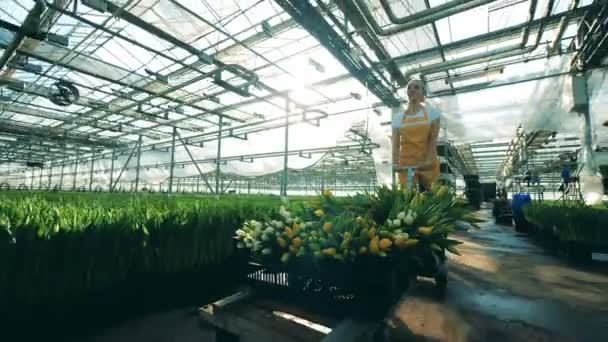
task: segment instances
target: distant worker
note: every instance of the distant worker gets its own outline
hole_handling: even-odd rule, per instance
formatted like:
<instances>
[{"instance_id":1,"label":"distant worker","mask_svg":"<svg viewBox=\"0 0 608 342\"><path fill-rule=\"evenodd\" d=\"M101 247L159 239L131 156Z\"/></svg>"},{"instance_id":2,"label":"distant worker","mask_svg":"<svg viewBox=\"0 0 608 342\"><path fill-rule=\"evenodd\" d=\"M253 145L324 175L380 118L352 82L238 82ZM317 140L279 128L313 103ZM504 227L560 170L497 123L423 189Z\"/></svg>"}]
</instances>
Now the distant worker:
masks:
<instances>
[{"instance_id":1,"label":"distant worker","mask_svg":"<svg viewBox=\"0 0 608 342\"><path fill-rule=\"evenodd\" d=\"M412 167L416 169L411 186L415 187L417 182L421 183L423 190L429 190L440 175L440 165L437 153L437 147L440 128L440 119L438 110L430 108L425 102L425 94L421 80L412 80L407 84L408 105L405 111L394 115L392 121L393 165L398 168L399 184L404 188L408 187L408 178L407 171L403 170L404 167Z\"/></svg>"},{"instance_id":2,"label":"distant worker","mask_svg":"<svg viewBox=\"0 0 608 342\"><path fill-rule=\"evenodd\" d=\"M561 172L562 184L559 189L559 191L562 191L566 193L569 191L569 184L571 176L570 171L567 165L564 165L562 170Z\"/></svg>"},{"instance_id":3,"label":"distant worker","mask_svg":"<svg viewBox=\"0 0 608 342\"><path fill-rule=\"evenodd\" d=\"M527 188L528 187L530 187L530 185L532 178L531 172L528 169L524 174L524 181L526 181Z\"/></svg>"}]
</instances>

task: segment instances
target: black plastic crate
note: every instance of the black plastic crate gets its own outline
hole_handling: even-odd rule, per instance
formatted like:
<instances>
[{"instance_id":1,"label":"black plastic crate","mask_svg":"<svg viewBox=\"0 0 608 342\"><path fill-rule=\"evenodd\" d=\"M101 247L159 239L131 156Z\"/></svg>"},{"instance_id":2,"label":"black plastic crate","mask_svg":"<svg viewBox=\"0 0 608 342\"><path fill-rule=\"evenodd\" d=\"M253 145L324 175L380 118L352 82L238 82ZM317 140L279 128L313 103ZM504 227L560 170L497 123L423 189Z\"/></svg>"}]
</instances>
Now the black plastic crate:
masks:
<instances>
[{"instance_id":1,"label":"black plastic crate","mask_svg":"<svg viewBox=\"0 0 608 342\"><path fill-rule=\"evenodd\" d=\"M257 295L278 300L283 300L303 308L325 314L337 316L349 315L350 316L383 317L394 303L398 300L400 294L406 287L403 282L399 282L396 272L392 271L377 273L370 279L364 279L356 272L352 270L348 276L341 272L336 272L330 275L326 274L302 274L295 271L274 272L257 265L248 275L248 282L256 291ZM328 273L333 271L330 266Z\"/></svg>"}]
</instances>

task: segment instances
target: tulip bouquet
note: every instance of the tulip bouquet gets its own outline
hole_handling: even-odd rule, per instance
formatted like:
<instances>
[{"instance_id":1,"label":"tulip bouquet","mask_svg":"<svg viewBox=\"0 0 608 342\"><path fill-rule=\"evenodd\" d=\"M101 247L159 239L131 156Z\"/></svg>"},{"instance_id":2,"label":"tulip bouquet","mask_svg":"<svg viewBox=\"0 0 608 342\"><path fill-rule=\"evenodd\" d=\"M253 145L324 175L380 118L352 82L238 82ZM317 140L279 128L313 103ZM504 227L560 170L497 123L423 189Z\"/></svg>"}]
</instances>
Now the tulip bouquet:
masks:
<instances>
[{"instance_id":1,"label":"tulip bouquet","mask_svg":"<svg viewBox=\"0 0 608 342\"><path fill-rule=\"evenodd\" d=\"M467 209L464 202L446 187L438 187L427 193L405 192L396 189L380 188L373 194L359 194L353 197L337 199L327 190L292 212L283 206L275 217L246 221L241 229L236 232L237 247L250 249L254 260L269 267L287 267L304 263L318 265L328 261L356 265L360 260L385 259L384 263L397 263L403 267L411 266L411 261L421 264L420 260L434 254L443 258L446 251L458 254L456 247L460 242L449 238L449 234L455 230L458 221L465 221L474 226L479 222Z\"/></svg>"}]
</instances>

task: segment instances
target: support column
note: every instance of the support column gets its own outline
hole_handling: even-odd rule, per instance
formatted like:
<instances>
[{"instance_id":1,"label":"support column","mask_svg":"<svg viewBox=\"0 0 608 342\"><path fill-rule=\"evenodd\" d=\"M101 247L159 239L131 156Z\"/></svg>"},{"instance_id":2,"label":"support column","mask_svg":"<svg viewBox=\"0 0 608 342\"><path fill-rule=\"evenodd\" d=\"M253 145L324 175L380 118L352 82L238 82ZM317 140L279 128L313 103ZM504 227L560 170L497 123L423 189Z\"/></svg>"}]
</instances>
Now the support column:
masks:
<instances>
[{"instance_id":1,"label":"support column","mask_svg":"<svg viewBox=\"0 0 608 342\"><path fill-rule=\"evenodd\" d=\"M113 191L113 181L114 165L116 156L115 155L115 149L112 149L111 161L110 172L110 181L108 190L111 192Z\"/></svg>"},{"instance_id":2,"label":"support column","mask_svg":"<svg viewBox=\"0 0 608 342\"><path fill-rule=\"evenodd\" d=\"M59 189L62 190L63 190L63 183L64 177L65 171L64 173L65 165L65 158L63 161L62 159L61 170L59 185Z\"/></svg>"},{"instance_id":3,"label":"support column","mask_svg":"<svg viewBox=\"0 0 608 342\"><path fill-rule=\"evenodd\" d=\"M43 168L40 168L39 175L39 190L43 189L42 188L42 180Z\"/></svg>"},{"instance_id":4,"label":"support column","mask_svg":"<svg viewBox=\"0 0 608 342\"><path fill-rule=\"evenodd\" d=\"M35 176L34 171L35 170L32 166L30 184L30 190L33 190L34 184L34 180Z\"/></svg>"},{"instance_id":5,"label":"support column","mask_svg":"<svg viewBox=\"0 0 608 342\"><path fill-rule=\"evenodd\" d=\"M54 164L50 163L50 167L48 175L48 189L51 190L52 182L53 169L53 165Z\"/></svg>"},{"instance_id":6,"label":"support column","mask_svg":"<svg viewBox=\"0 0 608 342\"><path fill-rule=\"evenodd\" d=\"M90 171L89 178L89 182L88 191L91 192L92 190L93 180L94 166L95 156L95 152L94 149L91 158Z\"/></svg>"},{"instance_id":7,"label":"support column","mask_svg":"<svg viewBox=\"0 0 608 342\"><path fill-rule=\"evenodd\" d=\"M575 101L578 113L582 116L584 121L583 126L583 141L579 161L582 159L584 163L581 173L581 192L586 203L590 205L601 203L603 195L604 189L599 169L595 162L593 152L593 124L591 120L587 81L587 75L582 76L572 76L575 77L582 77L581 83L577 82L574 87L574 92L573 96L578 99L584 98L584 103Z\"/></svg>"},{"instance_id":8,"label":"support column","mask_svg":"<svg viewBox=\"0 0 608 342\"><path fill-rule=\"evenodd\" d=\"M138 140L137 157L136 172L135 183L135 187L134 191L137 192L139 191L140 172L141 158L141 152L142 136L140 135Z\"/></svg>"},{"instance_id":9,"label":"support column","mask_svg":"<svg viewBox=\"0 0 608 342\"><path fill-rule=\"evenodd\" d=\"M169 178L168 193L171 194L172 192L173 183L175 158L175 144L177 133L177 131L175 127L173 127L172 138L171 152L170 163L170 173Z\"/></svg>"},{"instance_id":10,"label":"support column","mask_svg":"<svg viewBox=\"0 0 608 342\"><path fill-rule=\"evenodd\" d=\"M206 185L212 193L214 191L207 179L205 174L202 171L199 166L197 161L192 154L186 143L181 137L177 131L176 130L177 136L188 155L191 160L199 173L199 177L202 177ZM198 178L198 182L200 183L200 178ZM198 183L197 185L197 190L198 188Z\"/></svg>"},{"instance_id":11,"label":"support column","mask_svg":"<svg viewBox=\"0 0 608 342\"><path fill-rule=\"evenodd\" d=\"M288 97L286 97L285 108L285 125L284 148L283 174L280 195L283 196L287 196L288 174L288 152L289 130L289 119L290 105L290 101Z\"/></svg>"},{"instance_id":12,"label":"support column","mask_svg":"<svg viewBox=\"0 0 608 342\"><path fill-rule=\"evenodd\" d=\"M325 156L323 156L322 164L321 181L321 191L322 193L325 189Z\"/></svg>"},{"instance_id":13,"label":"support column","mask_svg":"<svg viewBox=\"0 0 608 342\"><path fill-rule=\"evenodd\" d=\"M215 182L216 180L215 189L215 195L219 195L221 190L220 185L221 163L221 154L222 132L223 118L221 115L219 118L219 125L218 136L217 145L218 143L217 150L216 165L216 169Z\"/></svg>"},{"instance_id":14,"label":"support column","mask_svg":"<svg viewBox=\"0 0 608 342\"><path fill-rule=\"evenodd\" d=\"M75 191L76 189L76 180L78 168L78 162L79 162L77 158L76 158L74 166L73 182L72 191ZM77 151L77 156L78 154L78 149Z\"/></svg>"},{"instance_id":15,"label":"support column","mask_svg":"<svg viewBox=\"0 0 608 342\"><path fill-rule=\"evenodd\" d=\"M120 180L120 179L122 176L122 175L127 168L127 167L135 152L138 146L134 146L130 153L119 174L111 188L112 192L116 187L116 186Z\"/></svg>"}]
</instances>

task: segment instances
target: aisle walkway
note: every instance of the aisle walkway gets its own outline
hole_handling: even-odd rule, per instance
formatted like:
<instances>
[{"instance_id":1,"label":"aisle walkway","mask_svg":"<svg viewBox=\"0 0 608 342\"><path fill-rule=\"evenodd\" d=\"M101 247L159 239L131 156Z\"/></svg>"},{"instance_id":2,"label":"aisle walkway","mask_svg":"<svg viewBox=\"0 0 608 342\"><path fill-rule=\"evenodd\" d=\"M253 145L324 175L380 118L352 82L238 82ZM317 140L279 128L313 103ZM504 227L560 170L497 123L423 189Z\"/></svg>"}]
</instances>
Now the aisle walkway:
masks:
<instances>
[{"instance_id":1,"label":"aisle walkway","mask_svg":"<svg viewBox=\"0 0 608 342\"><path fill-rule=\"evenodd\" d=\"M481 215L489 219L480 230L457 234L458 238L466 243L460 249L463 256L452 256L449 261L450 282L444 299L437 298L432 292L432 283L421 280L417 288L399 303L389 324L392 341L443 341L456 342L489 341L605 341L608 331L608 262L598 262L586 267L577 267L548 254L523 235L516 234L511 227L495 225L488 211L481 211Z\"/></svg>"}]
</instances>

